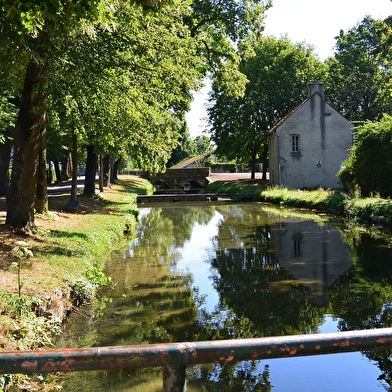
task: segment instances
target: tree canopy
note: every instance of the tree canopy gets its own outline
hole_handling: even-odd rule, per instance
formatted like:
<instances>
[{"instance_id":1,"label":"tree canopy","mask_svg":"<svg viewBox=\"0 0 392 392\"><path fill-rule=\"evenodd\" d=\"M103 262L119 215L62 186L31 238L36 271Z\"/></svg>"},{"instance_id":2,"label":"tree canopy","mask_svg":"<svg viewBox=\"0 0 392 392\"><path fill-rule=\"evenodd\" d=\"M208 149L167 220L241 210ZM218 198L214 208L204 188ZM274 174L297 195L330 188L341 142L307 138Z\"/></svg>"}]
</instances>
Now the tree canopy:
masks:
<instances>
[{"instance_id":1,"label":"tree canopy","mask_svg":"<svg viewBox=\"0 0 392 392\"><path fill-rule=\"evenodd\" d=\"M323 78L324 73L322 63L314 56L311 48L303 44L294 44L286 37L279 39L268 37L243 42L240 51L242 60L239 69L247 78L248 82L243 96L238 98L231 95L218 84L214 83L210 99L211 105L208 109L211 138L217 146L216 155L223 155L238 162L251 166L253 179L256 160L265 160L267 151L266 132L286 114L291 109L307 96L307 83Z\"/></svg>"},{"instance_id":2,"label":"tree canopy","mask_svg":"<svg viewBox=\"0 0 392 392\"><path fill-rule=\"evenodd\" d=\"M94 2L78 2L54 3L50 1L18 1L5 3L0 10L0 43L2 58L2 75L12 82L24 80L24 87L20 91L20 110L15 125L15 151L11 181L7 199L7 223L20 227L31 226L34 222L34 211L37 183L42 176L38 162L46 159L46 138L62 133L64 144L70 143L66 135L71 133L82 142L92 146L98 154L128 155L143 168L156 171L164 167L174 148L178 145L179 131L183 126L183 113L190 108L191 90L199 87L203 78L210 71L228 87L239 92L243 86L243 77L237 69L238 60L235 55L236 42L249 26L260 24L269 1L203 1L185 2L178 0L155 1L151 0L117 1L98 0Z\"/></svg>"},{"instance_id":3,"label":"tree canopy","mask_svg":"<svg viewBox=\"0 0 392 392\"><path fill-rule=\"evenodd\" d=\"M94 145L97 153L130 158L139 167L152 172L163 169L172 149L177 145L178 133L182 126L181 115L188 109L191 98L190 90L196 88L196 83L200 75L195 71L197 59L192 54L194 46L186 28L181 22L181 14L187 11L181 8L164 10L157 17L151 16L146 20L140 10L125 5L118 11L116 31L98 31L93 42L83 35L72 41L62 58L68 58L56 67L52 78L54 111L61 114L59 127L77 131L81 143Z\"/></svg>"},{"instance_id":4,"label":"tree canopy","mask_svg":"<svg viewBox=\"0 0 392 392\"><path fill-rule=\"evenodd\" d=\"M346 32L342 30L336 38L335 55L326 61L329 77L327 83L329 101L338 110L351 121L379 120L384 113L391 113L392 107L391 97L392 93L392 81L391 58L388 42L391 38L391 22L390 17L384 21L371 18L367 16L357 25Z\"/></svg>"}]
</instances>

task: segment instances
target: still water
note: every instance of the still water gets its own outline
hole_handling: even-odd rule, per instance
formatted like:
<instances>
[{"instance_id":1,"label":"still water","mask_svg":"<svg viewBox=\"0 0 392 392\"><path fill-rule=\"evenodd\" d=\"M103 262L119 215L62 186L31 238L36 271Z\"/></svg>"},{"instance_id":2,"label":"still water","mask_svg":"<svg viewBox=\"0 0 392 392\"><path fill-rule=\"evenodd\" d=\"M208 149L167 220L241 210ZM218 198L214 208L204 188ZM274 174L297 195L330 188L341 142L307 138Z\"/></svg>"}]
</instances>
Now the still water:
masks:
<instances>
[{"instance_id":1,"label":"still water","mask_svg":"<svg viewBox=\"0 0 392 392\"><path fill-rule=\"evenodd\" d=\"M132 239L127 247L113 255L106 267L112 281L101 294L101 301L94 306L84 307L68 321L64 334L58 342L58 347L75 347L142 344L152 343L305 334L392 326L392 251L384 239L365 234L302 212L291 213L257 203L185 205L179 204L142 208L136 239ZM389 391L392 365L389 352L376 352L337 354L295 358L252 361L229 365L201 365L187 370L187 391ZM64 378L64 391L162 391L162 374L159 368L136 371L120 370L105 372L75 373Z\"/></svg>"}]
</instances>

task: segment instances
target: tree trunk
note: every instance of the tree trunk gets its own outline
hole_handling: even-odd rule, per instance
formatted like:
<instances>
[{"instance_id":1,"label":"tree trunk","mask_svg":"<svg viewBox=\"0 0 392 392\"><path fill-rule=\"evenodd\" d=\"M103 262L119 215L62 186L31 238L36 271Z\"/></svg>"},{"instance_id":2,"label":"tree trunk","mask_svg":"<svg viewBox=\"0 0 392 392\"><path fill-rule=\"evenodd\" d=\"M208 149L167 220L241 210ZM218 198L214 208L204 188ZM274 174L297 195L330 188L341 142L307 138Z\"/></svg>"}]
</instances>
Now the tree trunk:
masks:
<instances>
[{"instance_id":1,"label":"tree trunk","mask_svg":"<svg viewBox=\"0 0 392 392\"><path fill-rule=\"evenodd\" d=\"M118 180L118 174L119 166L121 159L122 158L118 158L114 163L112 167L111 174L111 182L115 182L113 181Z\"/></svg>"},{"instance_id":2,"label":"tree trunk","mask_svg":"<svg viewBox=\"0 0 392 392\"><path fill-rule=\"evenodd\" d=\"M43 130L41 134L41 146L39 150L38 159L38 167L37 184L36 193L35 208L36 212L41 213L48 213L48 206L47 183L46 158L46 146L45 148L46 143L45 130Z\"/></svg>"},{"instance_id":3,"label":"tree trunk","mask_svg":"<svg viewBox=\"0 0 392 392\"><path fill-rule=\"evenodd\" d=\"M62 177L60 169L60 166L58 161L54 161L54 166L56 178L56 182L57 184L61 184L62 182Z\"/></svg>"},{"instance_id":4,"label":"tree trunk","mask_svg":"<svg viewBox=\"0 0 392 392\"><path fill-rule=\"evenodd\" d=\"M256 165L257 150L253 150L251 154L251 179L255 179Z\"/></svg>"},{"instance_id":5,"label":"tree trunk","mask_svg":"<svg viewBox=\"0 0 392 392\"><path fill-rule=\"evenodd\" d=\"M38 170L38 162L39 150L41 146L41 134L44 128L45 113L43 107L45 95L45 74L46 68L44 64L37 64L31 59L27 68L22 95L20 108L15 128L14 150L11 180L7 196L7 212L6 223L19 228L28 228L34 225L34 210Z\"/></svg>"},{"instance_id":6,"label":"tree trunk","mask_svg":"<svg viewBox=\"0 0 392 392\"><path fill-rule=\"evenodd\" d=\"M110 156L108 155L107 155L103 158L103 186L109 188L111 188L111 184L110 181L111 177L110 172L111 174Z\"/></svg>"},{"instance_id":7,"label":"tree trunk","mask_svg":"<svg viewBox=\"0 0 392 392\"><path fill-rule=\"evenodd\" d=\"M60 181L65 181L69 179L68 170L68 156L67 158L63 158L61 161L61 176L59 179L60 184L62 182Z\"/></svg>"},{"instance_id":8,"label":"tree trunk","mask_svg":"<svg viewBox=\"0 0 392 392\"><path fill-rule=\"evenodd\" d=\"M99 156L99 187L99 191L102 192L104 191L103 186L103 160L102 156Z\"/></svg>"},{"instance_id":9,"label":"tree trunk","mask_svg":"<svg viewBox=\"0 0 392 392\"><path fill-rule=\"evenodd\" d=\"M77 147L77 136L74 131L72 134L72 145L71 162L70 166L72 167L71 182L71 191L70 198L65 208L68 211L75 211L79 206L79 202L77 199L77 164L78 160Z\"/></svg>"},{"instance_id":10,"label":"tree trunk","mask_svg":"<svg viewBox=\"0 0 392 392\"><path fill-rule=\"evenodd\" d=\"M97 166L97 156L94 151L94 146L90 145L88 146L87 147L87 153L86 166L85 177L84 190L83 194L89 196L91 196L95 194L95 181Z\"/></svg>"},{"instance_id":11,"label":"tree trunk","mask_svg":"<svg viewBox=\"0 0 392 392\"><path fill-rule=\"evenodd\" d=\"M78 160L77 149L77 135L74 130L72 137L72 172L71 193L71 202L75 203L77 200L77 164Z\"/></svg>"},{"instance_id":12,"label":"tree trunk","mask_svg":"<svg viewBox=\"0 0 392 392\"><path fill-rule=\"evenodd\" d=\"M6 137L4 144L0 144L0 195L4 197L7 193L9 185L9 169L11 153L12 143L10 138Z\"/></svg>"}]
</instances>

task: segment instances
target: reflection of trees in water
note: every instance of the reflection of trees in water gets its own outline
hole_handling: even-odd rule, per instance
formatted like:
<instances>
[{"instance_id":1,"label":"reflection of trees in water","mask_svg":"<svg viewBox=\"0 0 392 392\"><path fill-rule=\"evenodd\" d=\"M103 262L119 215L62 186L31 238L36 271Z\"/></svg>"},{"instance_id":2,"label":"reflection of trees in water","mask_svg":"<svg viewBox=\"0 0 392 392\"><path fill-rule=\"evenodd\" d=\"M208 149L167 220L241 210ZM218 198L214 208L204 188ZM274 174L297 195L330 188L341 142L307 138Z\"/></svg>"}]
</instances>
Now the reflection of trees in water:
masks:
<instances>
[{"instance_id":1,"label":"reflection of trees in water","mask_svg":"<svg viewBox=\"0 0 392 392\"><path fill-rule=\"evenodd\" d=\"M249 392L269 392L273 389L269 379L270 375L268 365L265 366L263 372L257 369L258 361L249 361L236 364L219 364L195 366L192 370L188 372L189 383L193 386L197 387L206 392L236 392L240 391Z\"/></svg>"},{"instance_id":2,"label":"reflection of trees in water","mask_svg":"<svg viewBox=\"0 0 392 392\"><path fill-rule=\"evenodd\" d=\"M335 317L340 319L338 325L339 330L344 331L392 327L392 321L392 250L386 238L373 239L369 234L356 235L354 241L349 231L346 235L351 244L354 256L354 268L341 277L330 287L328 295L331 312ZM392 350L385 350L373 351L369 350L362 352L368 359L377 363L381 372L380 379L392 386Z\"/></svg>"},{"instance_id":3,"label":"reflection of trees in water","mask_svg":"<svg viewBox=\"0 0 392 392\"><path fill-rule=\"evenodd\" d=\"M216 211L214 207L197 206L193 207L189 206L177 206L169 207L169 206L159 211L159 215L161 219L169 219L171 223L170 227L176 228L173 232L174 240L172 244L173 247L182 247L186 241L190 240L192 233L195 224L206 225L210 222Z\"/></svg>"},{"instance_id":4,"label":"reflection of trees in water","mask_svg":"<svg viewBox=\"0 0 392 392\"><path fill-rule=\"evenodd\" d=\"M383 305L392 299L392 292L390 286L386 286L382 283L373 281L361 274L359 264L352 270L347 272L347 274L342 276L330 287L328 296L331 312L335 317L340 319L338 326L339 330L343 331L376 328L382 328L390 325L392 320L390 317L389 310Z\"/></svg>"},{"instance_id":5,"label":"reflection of trees in water","mask_svg":"<svg viewBox=\"0 0 392 392\"><path fill-rule=\"evenodd\" d=\"M211 220L215 213L215 208L188 207L174 206L175 207L154 208L147 214L142 216L137 228L135 246L131 247L130 252L137 252L137 257L144 257L147 263L153 263L158 259L162 264L173 265L177 263L180 253L180 249L191 237L193 228L196 223L202 224L206 224Z\"/></svg>"}]
</instances>

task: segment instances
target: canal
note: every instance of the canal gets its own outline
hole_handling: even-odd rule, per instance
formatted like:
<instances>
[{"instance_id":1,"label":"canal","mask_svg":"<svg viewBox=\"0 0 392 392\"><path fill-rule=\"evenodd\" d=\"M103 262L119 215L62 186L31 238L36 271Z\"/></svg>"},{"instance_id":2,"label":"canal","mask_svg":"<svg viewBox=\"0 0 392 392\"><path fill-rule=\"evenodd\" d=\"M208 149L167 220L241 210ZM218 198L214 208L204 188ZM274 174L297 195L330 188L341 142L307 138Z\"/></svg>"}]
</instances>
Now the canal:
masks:
<instances>
[{"instance_id":1,"label":"canal","mask_svg":"<svg viewBox=\"0 0 392 392\"><path fill-rule=\"evenodd\" d=\"M256 203L226 204L186 204L179 203L142 208L136 237L125 248L115 253L106 266L106 272L113 280L102 292L96 305L83 307L69 319L57 347L83 347L143 344L184 341L195 341L332 332L392 326L392 251L387 242L377 230L371 235L354 228L348 229L341 223L301 211L286 211ZM187 369L187 391L377 391L390 390L392 371L391 351L370 352L364 352L245 362L227 365L212 364L195 366ZM162 391L162 373L160 367L135 371L121 370L69 374L63 377L63 391Z\"/></svg>"}]
</instances>

